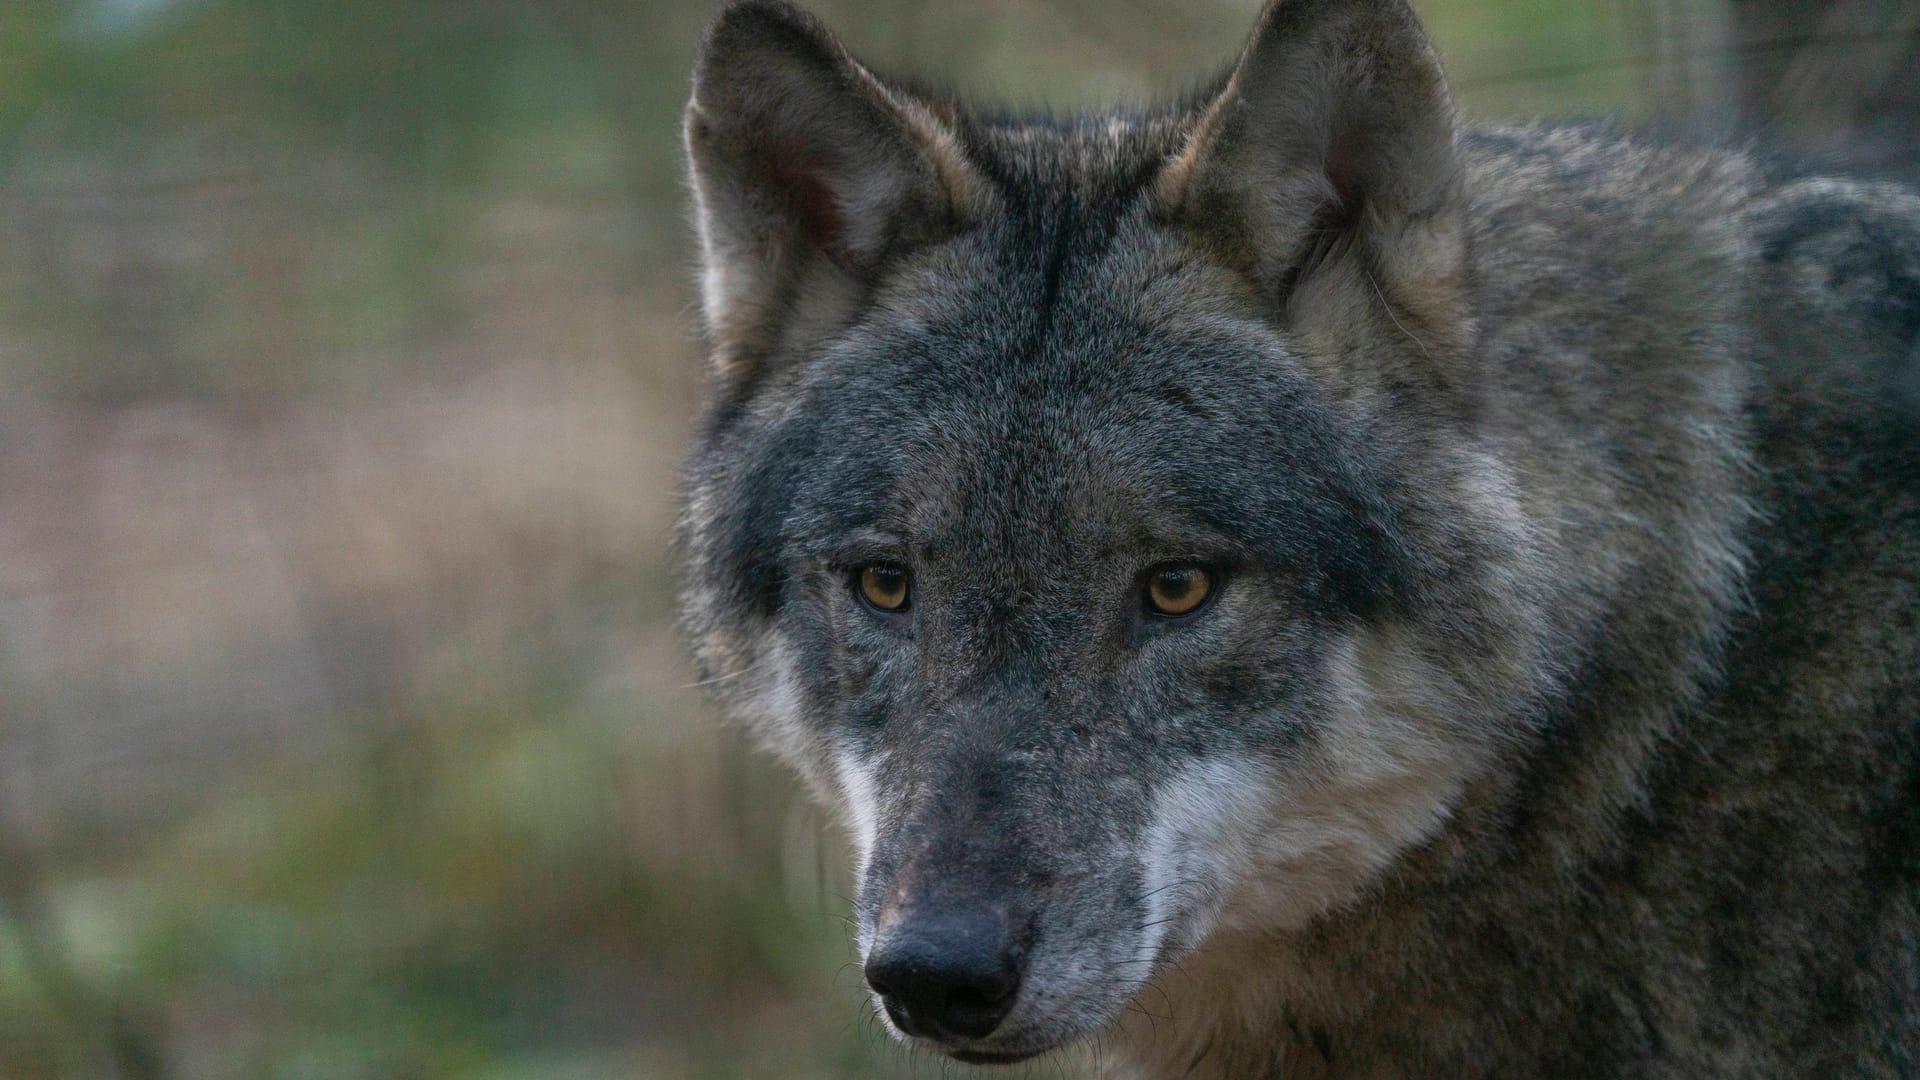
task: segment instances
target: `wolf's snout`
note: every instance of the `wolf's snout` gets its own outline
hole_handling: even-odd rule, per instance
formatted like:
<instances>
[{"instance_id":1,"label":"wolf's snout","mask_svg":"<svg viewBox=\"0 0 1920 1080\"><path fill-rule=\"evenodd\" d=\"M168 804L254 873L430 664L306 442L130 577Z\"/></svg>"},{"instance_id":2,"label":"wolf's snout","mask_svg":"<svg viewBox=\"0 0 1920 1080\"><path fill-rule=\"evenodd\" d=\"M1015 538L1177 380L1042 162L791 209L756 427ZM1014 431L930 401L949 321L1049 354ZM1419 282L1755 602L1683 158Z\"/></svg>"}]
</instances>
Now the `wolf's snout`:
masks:
<instances>
[{"instance_id":1,"label":"wolf's snout","mask_svg":"<svg viewBox=\"0 0 1920 1080\"><path fill-rule=\"evenodd\" d=\"M903 1032L922 1037L976 1039L990 1035L1011 1010L1021 985L1025 951L1016 940L1006 914L986 905L907 913L885 928L870 953L864 969L868 984L881 998L890 1018Z\"/></svg>"}]
</instances>

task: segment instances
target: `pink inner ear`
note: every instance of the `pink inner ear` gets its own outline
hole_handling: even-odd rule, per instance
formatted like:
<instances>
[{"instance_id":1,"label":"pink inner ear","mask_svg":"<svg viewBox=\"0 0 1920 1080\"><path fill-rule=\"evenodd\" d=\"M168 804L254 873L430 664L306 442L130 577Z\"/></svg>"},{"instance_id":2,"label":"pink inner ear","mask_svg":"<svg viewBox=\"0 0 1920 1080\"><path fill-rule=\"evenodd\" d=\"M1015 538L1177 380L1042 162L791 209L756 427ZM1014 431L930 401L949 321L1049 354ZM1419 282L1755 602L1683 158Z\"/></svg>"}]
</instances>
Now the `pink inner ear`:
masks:
<instances>
[{"instance_id":1,"label":"pink inner ear","mask_svg":"<svg viewBox=\"0 0 1920 1080\"><path fill-rule=\"evenodd\" d=\"M1353 145L1354 139L1350 132L1340 132L1332 142L1323 169L1329 183L1333 189L1343 215L1358 211L1363 195L1362 152Z\"/></svg>"},{"instance_id":2,"label":"pink inner ear","mask_svg":"<svg viewBox=\"0 0 1920 1080\"><path fill-rule=\"evenodd\" d=\"M767 156L767 180L774 190L782 193L807 242L838 258L847 253L841 251L846 224L840 202L826 176L826 169L817 156L794 152L790 144L774 148Z\"/></svg>"}]
</instances>

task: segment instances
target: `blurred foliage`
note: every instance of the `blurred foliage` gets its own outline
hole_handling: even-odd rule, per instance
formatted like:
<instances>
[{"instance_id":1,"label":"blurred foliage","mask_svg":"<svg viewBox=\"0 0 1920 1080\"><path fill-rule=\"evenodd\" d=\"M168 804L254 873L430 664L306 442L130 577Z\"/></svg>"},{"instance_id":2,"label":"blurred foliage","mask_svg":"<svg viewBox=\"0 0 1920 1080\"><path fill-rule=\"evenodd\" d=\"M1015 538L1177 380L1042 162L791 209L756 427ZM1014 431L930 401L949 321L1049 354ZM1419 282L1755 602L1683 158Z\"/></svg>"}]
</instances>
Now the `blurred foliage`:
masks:
<instances>
[{"instance_id":1,"label":"blurred foliage","mask_svg":"<svg viewBox=\"0 0 1920 1080\"><path fill-rule=\"evenodd\" d=\"M689 1L525 4L479 0L86 0L14 0L0 16L0 182L15 195L0 262L0 310L21 341L0 358L17 378L48 392L119 401L164 390L203 394L272 393L376 382L415 362L471 310L457 277L491 254L474 248L504 191L598 210L613 220L589 241L641 286L661 290L684 262L676 133L690 53L708 5ZM997 2L989 5L828 3L820 6L866 56L1015 102L1069 107L1191 85L1234 53L1252 3L1205 0L1176 9L1135 0L1121 14L1102 4ZM1622 47L1616 9L1559 1L1521 6L1435 0L1429 18L1462 69L1466 100L1501 113L1631 105L1631 70L1476 88L1471 71L1602 57Z\"/></svg>"},{"instance_id":2,"label":"blurred foliage","mask_svg":"<svg viewBox=\"0 0 1920 1080\"><path fill-rule=\"evenodd\" d=\"M877 1032L848 960L846 853L784 771L748 750L701 702L670 633L673 472L701 384L688 338L689 262L677 138L687 74L707 0L8 0L0 6L0 1077L518 1078L943 1075L967 1070L905 1055ZM1185 89L1236 53L1257 0L822 1L814 6L873 62L1027 107L1065 109ZM1650 111L1643 10L1634 4L1422 2L1467 111L1481 118ZM1093 1069L1071 1057L1034 1066L1037 1077Z\"/></svg>"}]
</instances>

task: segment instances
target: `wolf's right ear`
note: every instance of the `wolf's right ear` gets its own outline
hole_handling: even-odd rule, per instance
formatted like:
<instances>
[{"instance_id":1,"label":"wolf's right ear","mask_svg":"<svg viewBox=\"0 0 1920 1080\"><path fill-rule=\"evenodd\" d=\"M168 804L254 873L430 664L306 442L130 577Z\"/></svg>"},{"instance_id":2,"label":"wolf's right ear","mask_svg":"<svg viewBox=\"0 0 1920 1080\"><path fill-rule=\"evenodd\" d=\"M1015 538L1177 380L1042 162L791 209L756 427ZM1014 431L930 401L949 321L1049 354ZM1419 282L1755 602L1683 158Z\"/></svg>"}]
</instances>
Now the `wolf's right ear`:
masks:
<instances>
[{"instance_id":1,"label":"wolf's right ear","mask_svg":"<svg viewBox=\"0 0 1920 1080\"><path fill-rule=\"evenodd\" d=\"M747 378L792 328L817 327L843 310L889 257L953 232L969 217L983 190L949 122L936 105L883 83L853 59L817 20L782 0L735 0L712 23L701 48L684 126L695 198L702 264L702 301L711 354L722 378Z\"/></svg>"}]
</instances>

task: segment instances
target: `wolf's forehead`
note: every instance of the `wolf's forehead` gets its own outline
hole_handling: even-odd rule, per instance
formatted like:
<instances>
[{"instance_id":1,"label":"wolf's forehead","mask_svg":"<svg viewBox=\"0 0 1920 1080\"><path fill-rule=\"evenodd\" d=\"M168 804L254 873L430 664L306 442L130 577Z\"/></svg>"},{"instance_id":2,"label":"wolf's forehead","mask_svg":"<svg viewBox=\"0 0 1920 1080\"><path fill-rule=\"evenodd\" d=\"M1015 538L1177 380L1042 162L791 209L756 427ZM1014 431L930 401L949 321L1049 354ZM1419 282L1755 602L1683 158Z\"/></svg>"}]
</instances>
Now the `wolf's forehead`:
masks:
<instances>
[{"instance_id":1,"label":"wolf's forehead","mask_svg":"<svg viewBox=\"0 0 1920 1080\"><path fill-rule=\"evenodd\" d=\"M1072 407L1083 412L1111 398L1181 337L1177 325L1191 316L1200 290L1181 287L1182 251L1118 203L1089 204L1063 197L996 222L963 241L933 253L889 284L853 351L856 367L879 361L868 373L892 394L926 411L965 406L997 416Z\"/></svg>"},{"instance_id":2,"label":"wolf's forehead","mask_svg":"<svg viewBox=\"0 0 1920 1080\"><path fill-rule=\"evenodd\" d=\"M1025 357L1005 367L955 356L936 378L902 378L896 422L870 439L871 458L886 461L886 482L870 488L875 518L912 545L1006 565L1081 561L1150 542L1173 543L1194 527L1195 507L1231 488L1230 475L1237 466L1220 442L1228 414L1198 415L1218 395L1198 373L1207 364L1096 346Z\"/></svg>"},{"instance_id":3,"label":"wolf's forehead","mask_svg":"<svg viewBox=\"0 0 1920 1080\"><path fill-rule=\"evenodd\" d=\"M836 512L804 515L812 545L831 549L843 522L857 521L909 545L1007 564L1076 563L1117 550L1195 550L1201 531L1228 538L1222 545L1293 560L1321 543L1344 544L1354 506L1371 501L1367 492L1348 492L1345 456L1309 378L1233 272L1191 255L1124 198L1100 200L1058 192L1024 205L897 276L857 329L816 368L808 387L818 466L831 462L835 478L810 485Z\"/></svg>"}]
</instances>

